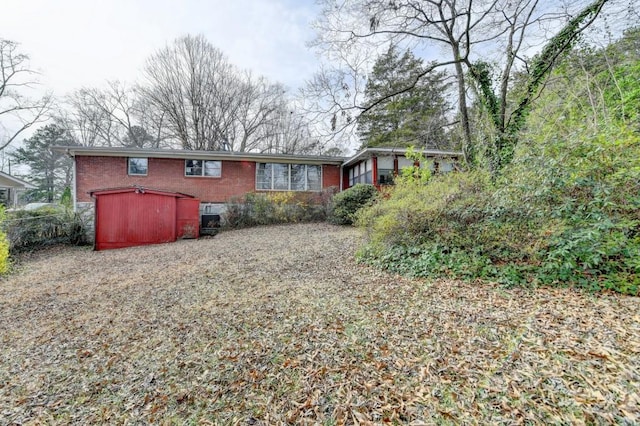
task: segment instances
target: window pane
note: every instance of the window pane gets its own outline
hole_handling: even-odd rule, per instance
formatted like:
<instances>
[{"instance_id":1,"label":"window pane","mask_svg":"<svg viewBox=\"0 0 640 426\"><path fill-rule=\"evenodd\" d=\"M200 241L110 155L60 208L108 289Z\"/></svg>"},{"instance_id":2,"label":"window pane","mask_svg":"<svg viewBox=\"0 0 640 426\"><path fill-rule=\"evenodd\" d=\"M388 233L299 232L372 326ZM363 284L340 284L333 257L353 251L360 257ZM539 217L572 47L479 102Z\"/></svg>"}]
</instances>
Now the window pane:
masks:
<instances>
[{"instance_id":1,"label":"window pane","mask_svg":"<svg viewBox=\"0 0 640 426\"><path fill-rule=\"evenodd\" d=\"M378 169L378 184L383 185L389 185L393 184L393 170L391 169Z\"/></svg>"},{"instance_id":2,"label":"window pane","mask_svg":"<svg viewBox=\"0 0 640 426\"><path fill-rule=\"evenodd\" d=\"M207 176L216 177L220 177L221 175L221 161L205 161L204 164L204 175Z\"/></svg>"},{"instance_id":3,"label":"window pane","mask_svg":"<svg viewBox=\"0 0 640 426\"><path fill-rule=\"evenodd\" d=\"M256 187L257 189L268 190L273 189L271 188L272 176L272 164L268 163L258 163L257 168Z\"/></svg>"},{"instance_id":4,"label":"window pane","mask_svg":"<svg viewBox=\"0 0 640 426\"><path fill-rule=\"evenodd\" d=\"M274 185L273 189L278 190L289 190L289 164L279 164L275 163L271 165L273 166Z\"/></svg>"},{"instance_id":5,"label":"window pane","mask_svg":"<svg viewBox=\"0 0 640 426\"><path fill-rule=\"evenodd\" d=\"M400 169L414 166L414 161L408 158L404 157L399 157L398 160L398 168Z\"/></svg>"},{"instance_id":6,"label":"window pane","mask_svg":"<svg viewBox=\"0 0 640 426\"><path fill-rule=\"evenodd\" d=\"M421 161L419 167L422 168L432 170L433 168L433 159L426 159L423 161Z\"/></svg>"},{"instance_id":7,"label":"window pane","mask_svg":"<svg viewBox=\"0 0 640 426\"><path fill-rule=\"evenodd\" d=\"M128 174L133 175L147 175L148 169L148 158L128 158Z\"/></svg>"},{"instance_id":8,"label":"window pane","mask_svg":"<svg viewBox=\"0 0 640 426\"><path fill-rule=\"evenodd\" d=\"M368 184L372 184L372 171L369 171L365 173L363 183Z\"/></svg>"},{"instance_id":9,"label":"window pane","mask_svg":"<svg viewBox=\"0 0 640 426\"><path fill-rule=\"evenodd\" d=\"M451 162L447 161L441 161L439 171L444 173L445 172L449 172L453 170L453 165Z\"/></svg>"},{"instance_id":10,"label":"window pane","mask_svg":"<svg viewBox=\"0 0 640 426\"><path fill-rule=\"evenodd\" d=\"M317 191L321 190L321 166L317 165L307 165L307 189L311 191Z\"/></svg>"},{"instance_id":11,"label":"window pane","mask_svg":"<svg viewBox=\"0 0 640 426\"><path fill-rule=\"evenodd\" d=\"M203 161L201 160L186 160L185 163L185 175L190 176L202 176L203 170Z\"/></svg>"},{"instance_id":12,"label":"window pane","mask_svg":"<svg viewBox=\"0 0 640 426\"><path fill-rule=\"evenodd\" d=\"M377 158L377 165L379 169L393 169L394 167L394 158L390 156L382 156Z\"/></svg>"},{"instance_id":13,"label":"window pane","mask_svg":"<svg viewBox=\"0 0 640 426\"><path fill-rule=\"evenodd\" d=\"M291 164L291 190L296 191L302 191L306 190L306 166L301 164Z\"/></svg>"}]
</instances>

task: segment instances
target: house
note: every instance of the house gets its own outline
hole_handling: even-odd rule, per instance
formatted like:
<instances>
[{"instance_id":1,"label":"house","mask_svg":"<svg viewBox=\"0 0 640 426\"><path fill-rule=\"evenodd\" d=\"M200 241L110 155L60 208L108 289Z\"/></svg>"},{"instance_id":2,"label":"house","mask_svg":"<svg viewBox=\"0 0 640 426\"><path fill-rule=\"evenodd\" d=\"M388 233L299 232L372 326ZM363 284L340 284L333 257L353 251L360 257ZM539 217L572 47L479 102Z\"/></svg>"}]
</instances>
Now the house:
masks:
<instances>
[{"instance_id":1,"label":"house","mask_svg":"<svg viewBox=\"0 0 640 426\"><path fill-rule=\"evenodd\" d=\"M393 176L406 166L415 164L404 156L406 150L393 148L368 148L349 158L326 156L244 153L224 151L208 151L62 146L53 150L66 153L74 159L73 201L75 210L94 215L96 200L95 194L107 193L117 203L121 203L122 197L132 197L145 191L131 191L130 188L144 188L161 193L166 197L179 199L188 196L198 200L201 228L212 217L221 215L227 202L250 192L294 191L312 193L331 189L339 191L360 183L371 183L380 186L392 183ZM460 152L427 150L422 152L427 161L419 166L442 171L452 170L455 163L461 156ZM119 192L127 195L114 196Z\"/></svg>"},{"instance_id":2,"label":"house","mask_svg":"<svg viewBox=\"0 0 640 426\"><path fill-rule=\"evenodd\" d=\"M20 192L29 189L35 189L35 187L29 183L3 172L0 172L0 203L8 208L17 207L18 203L18 196Z\"/></svg>"},{"instance_id":3,"label":"house","mask_svg":"<svg viewBox=\"0 0 640 426\"><path fill-rule=\"evenodd\" d=\"M94 203L90 193L97 190L136 186L191 195L201 201L201 210L217 212L232 198L241 196L249 192L289 191L320 191L332 187L340 188L342 157L283 155L252 153L238 153L226 151L209 151L80 147L71 146L53 148L59 152L64 152L74 158L74 178L72 190L76 209L85 209Z\"/></svg>"}]
</instances>

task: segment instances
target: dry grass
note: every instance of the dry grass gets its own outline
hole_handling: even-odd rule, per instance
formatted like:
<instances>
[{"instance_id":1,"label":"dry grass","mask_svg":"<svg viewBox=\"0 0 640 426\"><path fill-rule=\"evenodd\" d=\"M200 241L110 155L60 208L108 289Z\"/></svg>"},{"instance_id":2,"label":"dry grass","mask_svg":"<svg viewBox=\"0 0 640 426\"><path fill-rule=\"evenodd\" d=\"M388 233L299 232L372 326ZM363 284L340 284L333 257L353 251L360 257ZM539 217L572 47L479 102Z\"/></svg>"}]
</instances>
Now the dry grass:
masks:
<instances>
[{"instance_id":1,"label":"dry grass","mask_svg":"<svg viewBox=\"0 0 640 426\"><path fill-rule=\"evenodd\" d=\"M496 286L407 280L354 264L352 256L361 236L356 230L317 224L269 227L222 233L214 238L104 252L78 248L55 248L21 260L17 272L0 282L0 424L130 424L149 423L172 424L577 424L634 423L640 421L640 299L615 295L589 296L570 290L504 290Z\"/></svg>"}]
</instances>

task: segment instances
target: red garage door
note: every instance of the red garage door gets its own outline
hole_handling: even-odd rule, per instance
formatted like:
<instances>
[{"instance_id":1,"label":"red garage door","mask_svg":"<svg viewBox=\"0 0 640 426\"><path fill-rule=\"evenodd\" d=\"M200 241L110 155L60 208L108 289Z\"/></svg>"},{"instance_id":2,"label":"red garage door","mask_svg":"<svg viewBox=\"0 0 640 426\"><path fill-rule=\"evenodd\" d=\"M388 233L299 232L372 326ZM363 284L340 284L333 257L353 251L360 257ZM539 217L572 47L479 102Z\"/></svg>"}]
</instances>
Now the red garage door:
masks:
<instances>
[{"instance_id":1,"label":"red garage door","mask_svg":"<svg viewBox=\"0 0 640 426\"><path fill-rule=\"evenodd\" d=\"M192 206L199 206L199 200L184 194L137 188L122 188L118 189L95 191L91 194L95 199L95 250L102 250L141 245L162 243L174 241L179 237L198 237L198 210ZM195 231L192 230L195 223ZM185 202L180 200L190 200Z\"/></svg>"}]
</instances>

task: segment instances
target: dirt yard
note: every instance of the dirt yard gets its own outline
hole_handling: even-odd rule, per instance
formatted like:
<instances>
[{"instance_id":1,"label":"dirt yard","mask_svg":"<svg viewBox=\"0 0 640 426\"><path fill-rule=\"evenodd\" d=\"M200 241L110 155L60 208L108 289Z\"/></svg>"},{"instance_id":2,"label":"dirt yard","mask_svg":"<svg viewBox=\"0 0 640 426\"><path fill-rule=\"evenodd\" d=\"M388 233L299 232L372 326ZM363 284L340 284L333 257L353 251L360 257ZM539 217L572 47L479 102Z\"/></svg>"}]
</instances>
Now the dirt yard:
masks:
<instances>
[{"instance_id":1,"label":"dirt yard","mask_svg":"<svg viewBox=\"0 0 640 426\"><path fill-rule=\"evenodd\" d=\"M13 274L0 281L0 424L328 424L607 424L634 424L640 421L640 299L613 295L590 296L566 289L510 290L490 285L412 281L355 264L353 254L362 237L357 230L320 224L256 228L223 233L213 238L102 252L81 248L54 248L20 259Z\"/></svg>"}]
</instances>

